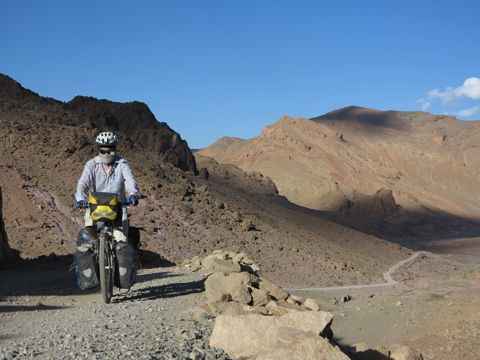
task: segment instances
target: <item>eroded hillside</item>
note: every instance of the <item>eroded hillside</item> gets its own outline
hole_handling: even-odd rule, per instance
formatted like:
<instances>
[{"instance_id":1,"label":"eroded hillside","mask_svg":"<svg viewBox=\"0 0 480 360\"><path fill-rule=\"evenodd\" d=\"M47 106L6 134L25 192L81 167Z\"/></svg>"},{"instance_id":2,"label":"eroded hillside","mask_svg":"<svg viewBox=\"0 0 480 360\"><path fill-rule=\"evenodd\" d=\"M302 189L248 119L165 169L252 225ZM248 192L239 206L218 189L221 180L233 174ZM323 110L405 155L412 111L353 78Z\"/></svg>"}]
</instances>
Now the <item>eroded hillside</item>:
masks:
<instances>
[{"instance_id":1,"label":"eroded hillside","mask_svg":"<svg viewBox=\"0 0 480 360\"><path fill-rule=\"evenodd\" d=\"M225 139L199 152L220 162L233 164L247 171L258 171L271 178L277 186L280 193L293 202L307 208L321 211L323 215L368 231L399 236L450 232L472 229L480 217L478 176L480 172L480 151L476 143L480 129L480 123L476 121L464 122L449 116L440 116L417 112L378 111L354 107L349 107L312 119L305 119L284 117L274 124L264 128L261 135L246 141Z\"/></svg>"}]
</instances>

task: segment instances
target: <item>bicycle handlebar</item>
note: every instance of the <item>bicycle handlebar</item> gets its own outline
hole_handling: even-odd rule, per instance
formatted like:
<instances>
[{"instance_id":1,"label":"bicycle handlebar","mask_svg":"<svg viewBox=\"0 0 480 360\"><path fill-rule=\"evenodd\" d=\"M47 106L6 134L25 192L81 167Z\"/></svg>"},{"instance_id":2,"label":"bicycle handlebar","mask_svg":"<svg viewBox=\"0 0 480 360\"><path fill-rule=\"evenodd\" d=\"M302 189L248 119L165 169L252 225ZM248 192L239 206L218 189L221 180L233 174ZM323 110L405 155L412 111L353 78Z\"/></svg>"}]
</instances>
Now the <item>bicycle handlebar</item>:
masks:
<instances>
[{"instance_id":1,"label":"bicycle handlebar","mask_svg":"<svg viewBox=\"0 0 480 360\"><path fill-rule=\"evenodd\" d=\"M134 202L130 199L127 199L127 201L121 202L120 201L120 205L124 206L128 206L132 204ZM77 203L74 207L76 209L82 209L82 205ZM86 207L88 207L88 203L86 203Z\"/></svg>"}]
</instances>

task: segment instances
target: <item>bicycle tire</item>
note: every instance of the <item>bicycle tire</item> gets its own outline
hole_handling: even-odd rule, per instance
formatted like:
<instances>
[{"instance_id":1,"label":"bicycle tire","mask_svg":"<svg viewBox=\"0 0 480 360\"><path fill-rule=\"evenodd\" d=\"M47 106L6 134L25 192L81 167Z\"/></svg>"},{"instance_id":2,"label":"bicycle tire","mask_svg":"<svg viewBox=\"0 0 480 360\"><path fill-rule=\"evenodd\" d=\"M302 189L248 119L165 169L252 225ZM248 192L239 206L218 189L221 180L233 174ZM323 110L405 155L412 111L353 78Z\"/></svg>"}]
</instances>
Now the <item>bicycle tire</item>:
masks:
<instances>
[{"instance_id":1,"label":"bicycle tire","mask_svg":"<svg viewBox=\"0 0 480 360\"><path fill-rule=\"evenodd\" d=\"M113 293L113 280L114 270L112 259L113 261L113 257L109 248L109 243L105 240L107 240L107 236L106 231L102 231L99 235L99 270L101 290L103 299L106 304L110 303Z\"/></svg>"}]
</instances>

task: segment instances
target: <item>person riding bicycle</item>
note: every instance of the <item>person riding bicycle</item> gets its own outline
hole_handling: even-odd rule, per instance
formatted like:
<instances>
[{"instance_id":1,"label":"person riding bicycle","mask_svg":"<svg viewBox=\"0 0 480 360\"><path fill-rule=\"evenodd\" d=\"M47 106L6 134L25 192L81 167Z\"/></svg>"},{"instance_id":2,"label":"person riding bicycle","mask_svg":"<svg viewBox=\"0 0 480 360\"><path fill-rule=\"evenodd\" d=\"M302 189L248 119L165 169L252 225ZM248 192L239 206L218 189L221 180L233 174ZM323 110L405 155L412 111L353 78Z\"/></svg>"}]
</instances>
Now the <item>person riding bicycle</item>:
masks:
<instances>
[{"instance_id":1,"label":"person riding bicycle","mask_svg":"<svg viewBox=\"0 0 480 360\"><path fill-rule=\"evenodd\" d=\"M138 205L138 187L128 161L117 155L116 148L118 140L115 133L108 131L102 132L96 137L96 143L98 150L98 155L91 159L87 162L78 181L75 197L77 201L77 207L86 209L85 216L85 225L87 229L93 227L93 221L91 218L87 200L88 192L91 186L94 192L106 192L118 194L119 200L125 203L126 199L125 191L128 193L128 200L132 206ZM121 221L118 221L114 231L114 237L117 242L127 242L128 238L128 221L127 208L123 206ZM89 229L90 235L94 237L96 232Z\"/></svg>"},{"instance_id":2,"label":"person riding bicycle","mask_svg":"<svg viewBox=\"0 0 480 360\"><path fill-rule=\"evenodd\" d=\"M96 283L95 279L84 278L83 280L79 277L83 266L79 263L83 261L91 263L91 259L84 256L86 260L81 260L82 253L86 255L93 246L92 240L97 238L97 226L90 216L90 211L87 199L89 190L95 192L116 193L120 202L127 202L133 206L138 205L138 196L139 190L128 161L116 154L116 147L118 142L117 135L109 131L99 133L95 141L99 154L87 162L78 181L75 195L77 208L85 209L85 229L80 230L77 241L76 263L77 273L77 283L82 288L92 287ZM128 243L128 215L126 206L122 206L122 215L115 222L113 230L113 236L118 245L116 250L131 255L135 251ZM86 273L90 275L91 271Z\"/></svg>"}]
</instances>

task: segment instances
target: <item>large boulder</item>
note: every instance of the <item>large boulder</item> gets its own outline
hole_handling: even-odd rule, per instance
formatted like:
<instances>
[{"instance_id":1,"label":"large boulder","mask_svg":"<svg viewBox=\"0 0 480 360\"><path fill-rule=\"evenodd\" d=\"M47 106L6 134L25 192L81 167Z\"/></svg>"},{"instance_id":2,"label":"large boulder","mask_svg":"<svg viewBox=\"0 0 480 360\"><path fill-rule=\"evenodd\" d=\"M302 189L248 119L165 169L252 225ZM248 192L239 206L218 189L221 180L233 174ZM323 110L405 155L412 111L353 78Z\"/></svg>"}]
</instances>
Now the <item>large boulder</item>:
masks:
<instances>
[{"instance_id":1,"label":"large boulder","mask_svg":"<svg viewBox=\"0 0 480 360\"><path fill-rule=\"evenodd\" d=\"M250 288L251 292L254 306L264 306L268 304L271 301L269 295L265 290L257 289L253 287Z\"/></svg>"},{"instance_id":2,"label":"large boulder","mask_svg":"<svg viewBox=\"0 0 480 360\"><path fill-rule=\"evenodd\" d=\"M280 336L278 343L275 347L266 351L259 353L259 355L254 358L257 360L276 360L280 359L297 360L345 360L349 359L338 347L334 347L329 341L321 337L306 336L303 334L295 334L284 336Z\"/></svg>"},{"instance_id":3,"label":"large boulder","mask_svg":"<svg viewBox=\"0 0 480 360\"><path fill-rule=\"evenodd\" d=\"M320 307L315 300L311 298L307 298L306 300L305 298L304 304L303 302L304 307L310 310L315 311L319 311L320 309Z\"/></svg>"},{"instance_id":4,"label":"large boulder","mask_svg":"<svg viewBox=\"0 0 480 360\"><path fill-rule=\"evenodd\" d=\"M315 312L306 312L294 311L278 317L258 315L241 315L237 316L225 315L219 315L216 319L210 342L210 346L223 349L230 357L255 357L260 355L265 356L283 343L296 342L296 346L301 347L300 343L307 338L318 339L325 330L330 327L333 317L331 313L321 311ZM295 357L295 359L300 359L303 357ZM348 359L347 357L341 358L337 359ZM284 350L288 350L288 345Z\"/></svg>"},{"instance_id":5,"label":"large boulder","mask_svg":"<svg viewBox=\"0 0 480 360\"><path fill-rule=\"evenodd\" d=\"M259 288L267 292L277 300L286 300L289 296L289 294L278 286L271 282L267 280L263 279L259 284Z\"/></svg>"},{"instance_id":6,"label":"large boulder","mask_svg":"<svg viewBox=\"0 0 480 360\"><path fill-rule=\"evenodd\" d=\"M213 303L223 301L236 301L243 304L250 304L252 300L252 297L247 286L251 285L252 281L249 273L231 273L215 272L208 277L205 282L205 292L207 303Z\"/></svg>"},{"instance_id":7,"label":"large boulder","mask_svg":"<svg viewBox=\"0 0 480 360\"><path fill-rule=\"evenodd\" d=\"M317 311L321 309L312 298L305 300L299 297L293 296L275 284L258 275L259 268L246 254L229 251L215 250L204 258L196 256L183 262L182 266L195 271L200 269L208 276L205 282L205 293L207 306L202 309L210 315L216 316L220 314L235 314L240 315L253 312L258 314L280 316L291 311ZM220 305L221 302L237 302L240 304ZM245 312L245 305L251 305Z\"/></svg>"},{"instance_id":8,"label":"large boulder","mask_svg":"<svg viewBox=\"0 0 480 360\"><path fill-rule=\"evenodd\" d=\"M231 301L229 302L218 302L206 304L207 310L211 315L217 316L222 314L225 315L242 315L253 314L257 311L253 307L245 304L241 304L240 302Z\"/></svg>"},{"instance_id":9,"label":"large boulder","mask_svg":"<svg viewBox=\"0 0 480 360\"><path fill-rule=\"evenodd\" d=\"M230 260L220 259L214 256L210 256L205 258L205 259L201 261L202 271L207 275L217 272L230 273L238 273L241 271L241 267L239 263L236 263Z\"/></svg>"}]
</instances>

